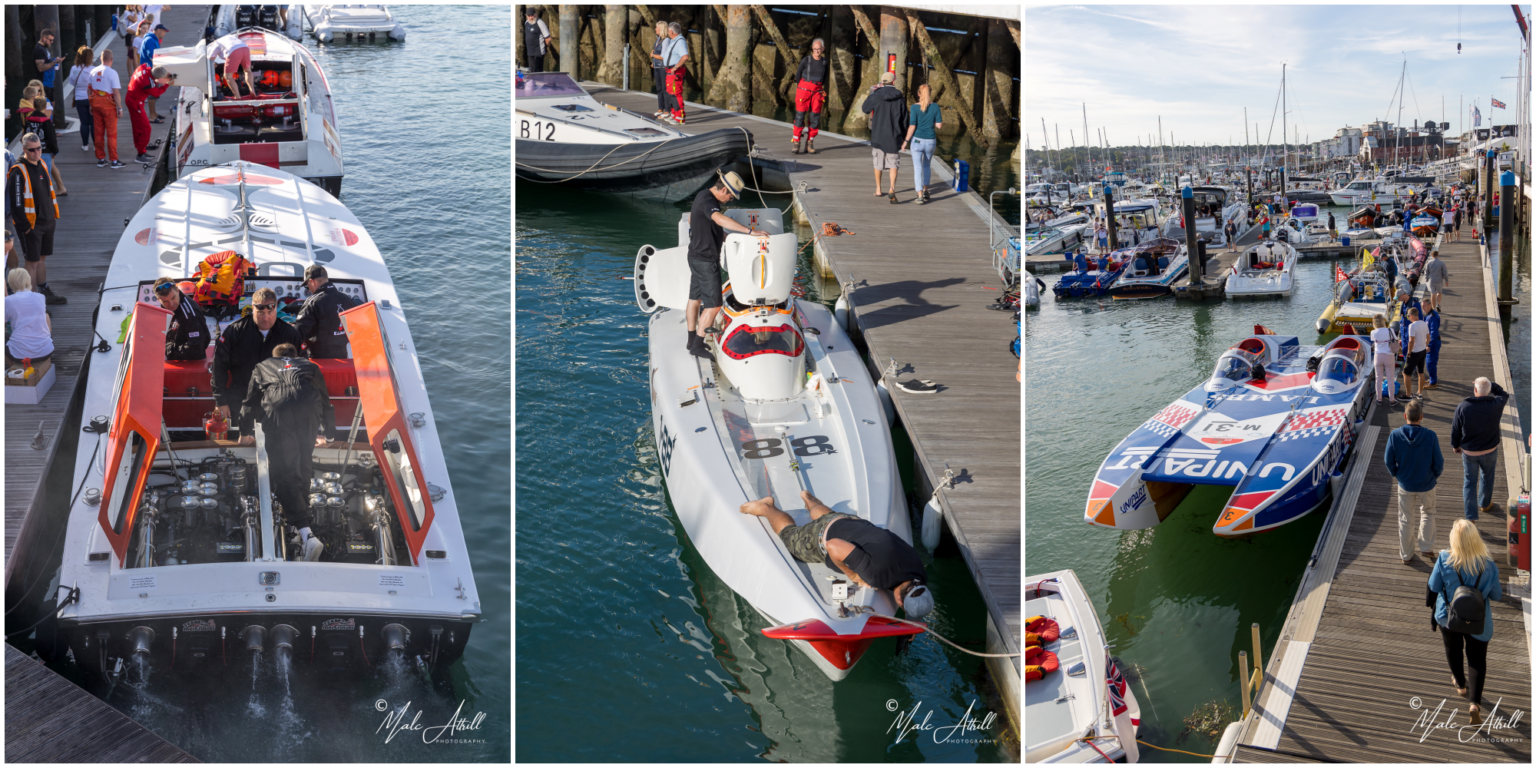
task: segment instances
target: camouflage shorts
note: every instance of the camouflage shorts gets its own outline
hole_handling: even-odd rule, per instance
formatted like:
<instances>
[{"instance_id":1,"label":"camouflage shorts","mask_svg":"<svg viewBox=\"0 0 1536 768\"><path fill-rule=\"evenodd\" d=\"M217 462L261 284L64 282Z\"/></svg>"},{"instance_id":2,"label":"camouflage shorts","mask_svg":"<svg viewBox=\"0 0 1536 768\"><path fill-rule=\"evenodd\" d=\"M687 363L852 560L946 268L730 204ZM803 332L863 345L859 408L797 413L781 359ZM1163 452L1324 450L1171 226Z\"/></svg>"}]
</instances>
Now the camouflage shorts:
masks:
<instances>
[{"instance_id":1,"label":"camouflage shorts","mask_svg":"<svg viewBox=\"0 0 1536 768\"><path fill-rule=\"evenodd\" d=\"M826 557L821 545L822 532L835 520L841 518L857 518L853 515L833 512L824 515L819 519L805 525L789 526L780 531L780 537L788 549L798 560L809 563L822 563Z\"/></svg>"}]
</instances>

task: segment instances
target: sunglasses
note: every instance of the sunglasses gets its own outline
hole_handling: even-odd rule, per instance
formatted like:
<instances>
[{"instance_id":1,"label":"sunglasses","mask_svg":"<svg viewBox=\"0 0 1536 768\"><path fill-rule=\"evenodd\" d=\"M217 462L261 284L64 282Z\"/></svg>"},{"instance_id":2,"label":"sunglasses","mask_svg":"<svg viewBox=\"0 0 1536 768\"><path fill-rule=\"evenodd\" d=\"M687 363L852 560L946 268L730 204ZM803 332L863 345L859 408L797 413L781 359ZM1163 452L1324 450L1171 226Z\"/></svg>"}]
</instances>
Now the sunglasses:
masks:
<instances>
[{"instance_id":1,"label":"sunglasses","mask_svg":"<svg viewBox=\"0 0 1536 768\"><path fill-rule=\"evenodd\" d=\"M41 146L37 146L33 147L27 147L23 150L28 153L37 152L41 152Z\"/></svg>"},{"instance_id":2,"label":"sunglasses","mask_svg":"<svg viewBox=\"0 0 1536 768\"><path fill-rule=\"evenodd\" d=\"M164 296L169 294L174 286L172 283L160 283L154 287L154 291L157 296Z\"/></svg>"},{"instance_id":3,"label":"sunglasses","mask_svg":"<svg viewBox=\"0 0 1536 768\"><path fill-rule=\"evenodd\" d=\"M271 311L276 309L276 303L268 303L266 304L252 304L253 308L258 311Z\"/></svg>"}]
</instances>

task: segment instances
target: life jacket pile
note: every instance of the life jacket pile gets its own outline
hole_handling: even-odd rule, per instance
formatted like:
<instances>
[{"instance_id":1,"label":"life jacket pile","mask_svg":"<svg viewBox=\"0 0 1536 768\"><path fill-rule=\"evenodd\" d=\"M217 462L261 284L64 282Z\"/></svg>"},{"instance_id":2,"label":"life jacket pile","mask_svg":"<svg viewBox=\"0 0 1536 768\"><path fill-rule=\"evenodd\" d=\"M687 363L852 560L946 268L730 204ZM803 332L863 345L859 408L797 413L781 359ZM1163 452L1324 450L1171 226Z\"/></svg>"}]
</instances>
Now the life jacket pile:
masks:
<instances>
[{"instance_id":1,"label":"life jacket pile","mask_svg":"<svg viewBox=\"0 0 1536 768\"><path fill-rule=\"evenodd\" d=\"M247 271L254 269L255 265L231 249L207 256L198 266L199 277L193 293L194 300L206 308L236 307L244 293L244 282Z\"/></svg>"},{"instance_id":2,"label":"life jacket pile","mask_svg":"<svg viewBox=\"0 0 1536 768\"><path fill-rule=\"evenodd\" d=\"M1044 649L1043 645L1059 641L1060 633L1059 625L1055 620L1042 616L1029 617L1026 626L1025 677L1027 682L1043 679L1046 675L1059 669L1059 660L1056 654Z\"/></svg>"}]
</instances>

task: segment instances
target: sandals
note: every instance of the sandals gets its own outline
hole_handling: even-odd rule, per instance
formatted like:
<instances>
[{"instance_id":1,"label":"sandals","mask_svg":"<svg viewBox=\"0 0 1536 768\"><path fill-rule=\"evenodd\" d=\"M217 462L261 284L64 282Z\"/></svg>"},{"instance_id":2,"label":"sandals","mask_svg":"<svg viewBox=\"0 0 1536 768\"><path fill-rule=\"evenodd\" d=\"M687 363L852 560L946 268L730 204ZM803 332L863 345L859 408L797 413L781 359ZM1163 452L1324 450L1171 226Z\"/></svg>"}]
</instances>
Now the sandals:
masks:
<instances>
[{"instance_id":1,"label":"sandals","mask_svg":"<svg viewBox=\"0 0 1536 768\"><path fill-rule=\"evenodd\" d=\"M898 202L897 198L893 190L889 195L889 199L890 203L895 204Z\"/></svg>"},{"instance_id":2,"label":"sandals","mask_svg":"<svg viewBox=\"0 0 1536 768\"><path fill-rule=\"evenodd\" d=\"M938 385L930 380L912 379L904 382L896 382L896 387L907 393L918 394L930 394L938 392Z\"/></svg>"}]
</instances>

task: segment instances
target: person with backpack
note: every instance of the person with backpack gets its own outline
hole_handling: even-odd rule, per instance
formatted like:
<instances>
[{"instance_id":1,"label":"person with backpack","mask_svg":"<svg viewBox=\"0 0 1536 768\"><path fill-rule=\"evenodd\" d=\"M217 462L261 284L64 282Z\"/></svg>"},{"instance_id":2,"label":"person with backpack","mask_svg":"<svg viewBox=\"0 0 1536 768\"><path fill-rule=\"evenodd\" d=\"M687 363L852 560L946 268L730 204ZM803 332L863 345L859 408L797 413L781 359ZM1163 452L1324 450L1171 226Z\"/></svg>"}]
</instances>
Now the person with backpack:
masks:
<instances>
[{"instance_id":1,"label":"person with backpack","mask_svg":"<svg viewBox=\"0 0 1536 768\"><path fill-rule=\"evenodd\" d=\"M1487 674L1487 653L1493 627L1490 604L1503 598L1498 568L1473 522L1462 519L1456 521L1451 530L1449 550L1441 550L1428 580L1428 590L1433 596L1435 611L1431 629L1440 631L1456 692L1469 700L1468 715L1473 726L1482 724L1482 693Z\"/></svg>"},{"instance_id":2,"label":"person with backpack","mask_svg":"<svg viewBox=\"0 0 1536 768\"><path fill-rule=\"evenodd\" d=\"M1406 424L1390 432L1384 455L1385 466L1397 482L1397 498L1400 559L1407 565L1413 561L1412 512L1419 510L1417 538L1418 550L1427 558L1432 554L1436 528L1434 491L1438 478L1444 471L1444 460L1435 432L1420 426L1423 411L1422 400L1413 400L1406 405L1404 417Z\"/></svg>"},{"instance_id":3,"label":"person with backpack","mask_svg":"<svg viewBox=\"0 0 1536 768\"><path fill-rule=\"evenodd\" d=\"M249 314L228 325L216 340L213 362L211 387L217 408L227 420L233 411L242 444L254 444L252 423L245 415L241 407L254 371L258 364L271 357L276 347L286 343L299 347L303 342L296 328L277 317L277 298L273 289L262 287L253 294Z\"/></svg>"},{"instance_id":4,"label":"person with backpack","mask_svg":"<svg viewBox=\"0 0 1536 768\"><path fill-rule=\"evenodd\" d=\"M268 461L272 492L282 505L284 521L297 530L304 561L316 561L325 546L310 530L312 520L307 495L313 474L312 461L314 448L325 445L329 433L335 429L334 411L323 374L316 364L299 356L298 349L293 343L282 343L273 348L272 355L255 366L244 394L241 416L242 423L261 422Z\"/></svg>"}]
</instances>

